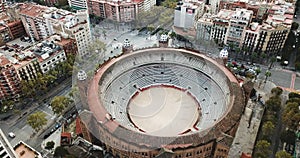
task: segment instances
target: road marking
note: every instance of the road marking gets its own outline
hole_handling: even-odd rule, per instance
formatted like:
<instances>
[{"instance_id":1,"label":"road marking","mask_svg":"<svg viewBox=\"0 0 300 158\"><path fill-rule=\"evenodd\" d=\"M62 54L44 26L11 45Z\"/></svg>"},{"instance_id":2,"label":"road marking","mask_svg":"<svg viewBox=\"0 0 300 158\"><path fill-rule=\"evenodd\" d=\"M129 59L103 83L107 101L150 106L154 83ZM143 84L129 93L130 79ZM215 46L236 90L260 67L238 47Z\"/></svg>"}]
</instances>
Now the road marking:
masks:
<instances>
[{"instance_id":1,"label":"road marking","mask_svg":"<svg viewBox=\"0 0 300 158\"><path fill-rule=\"evenodd\" d=\"M50 116L53 116L53 114L51 114L40 108L39 109L39 110Z\"/></svg>"},{"instance_id":2,"label":"road marking","mask_svg":"<svg viewBox=\"0 0 300 158\"><path fill-rule=\"evenodd\" d=\"M27 127L25 124L25 126L20 129L23 130Z\"/></svg>"},{"instance_id":3,"label":"road marking","mask_svg":"<svg viewBox=\"0 0 300 158\"><path fill-rule=\"evenodd\" d=\"M293 72L291 80L290 89L294 89L295 80L296 78L296 74L294 73Z\"/></svg>"}]
</instances>

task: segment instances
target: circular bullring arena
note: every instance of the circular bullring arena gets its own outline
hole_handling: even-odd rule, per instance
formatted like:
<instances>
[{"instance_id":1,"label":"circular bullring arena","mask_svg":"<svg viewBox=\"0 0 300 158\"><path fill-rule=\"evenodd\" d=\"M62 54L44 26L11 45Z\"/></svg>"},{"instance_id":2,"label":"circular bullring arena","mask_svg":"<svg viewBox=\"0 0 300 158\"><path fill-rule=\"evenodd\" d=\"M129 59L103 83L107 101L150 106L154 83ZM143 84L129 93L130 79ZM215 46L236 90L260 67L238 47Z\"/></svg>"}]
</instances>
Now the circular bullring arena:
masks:
<instances>
[{"instance_id":1,"label":"circular bullring arena","mask_svg":"<svg viewBox=\"0 0 300 158\"><path fill-rule=\"evenodd\" d=\"M88 123L90 127L94 136L98 138L113 155L117 157L156 157L168 153L174 158L185 157L225 156L226 157L245 105L244 93L234 75L222 65L201 53L183 49L165 48L150 48L136 51L113 58L104 63L97 71L89 84L87 91L87 103L93 117L94 123Z\"/></svg>"}]
</instances>

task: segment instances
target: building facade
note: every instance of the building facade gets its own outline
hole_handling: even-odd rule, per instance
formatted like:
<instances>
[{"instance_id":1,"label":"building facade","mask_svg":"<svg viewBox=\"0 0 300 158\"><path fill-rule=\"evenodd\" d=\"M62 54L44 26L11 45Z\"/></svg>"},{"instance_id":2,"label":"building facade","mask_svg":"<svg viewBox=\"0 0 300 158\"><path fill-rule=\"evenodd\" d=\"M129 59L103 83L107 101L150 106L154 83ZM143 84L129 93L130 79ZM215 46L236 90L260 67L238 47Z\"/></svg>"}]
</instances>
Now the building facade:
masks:
<instances>
[{"instance_id":1,"label":"building facade","mask_svg":"<svg viewBox=\"0 0 300 158\"><path fill-rule=\"evenodd\" d=\"M259 9L255 9L255 6L261 2L257 2L256 5L251 5L243 3L233 3L223 4L222 7L231 9L232 10L225 9L221 9L217 15L206 14L198 20L197 25L197 39L200 40L204 39L207 40L214 40L219 44L221 43L230 46L234 46L247 51L243 51L244 54L249 55L253 52L255 52L259 55L263 53L266 55L276 55L280 53L288 36L291 26L293 17L293 13L294 7L289 3L285 2L271 5L269 3L268 7L267 12L261 11ZM244 7L246 8L237 8L238 7Z\"/></svg>"},{"instance_id":2,"label":"building facade","mask_svg":"<svg viewBox=\"0 0 300 158\"><path fill-rule=\"evenodd\" d=\"M0 46L4 45L7 42L22 36L24 36L25 32L22 22L18 19L7 13L0 13Z\"/></svg>"},{"instance_id":3,"label":"building facade","mask_svg":"<svg viewBox=\"0 0 300 158\"><path fill-rule=\"evenodd\" d=\"M61 36L66 39L70 38L75 40L78 50L78 55L83 56L89 54L88 47L91 42L91 34L90 29L89 18L87 10L79 10L75 13L70 12L65 10L59 9L52 7L48 7L27 3L23 3L25 4L20 4L19 8L19 12L26 31L29 36L36 40L42 40L47 38L52 35L57 34Z\"/></svg>"},{"instance_id":4,"label":"building facade","mask_svg":"<svg viewBox=\"0 0 300 158\"><path fill-rule=\"evenodd\" d=\"M39 43L28 50L28 51L32 51L35 55L37 57L38 61L41 71L43 74L46 73L53 68L58 64L66 60L66 56L64 51L61 47L57 45L52 41L44 41L40 43Z\"/></svg>"},{"instance_id":5,"label":"building facade","mask_svg":"<svg viewBox=\"0 0 300 158\"><path fill-rule=\"evenodd\" d=\"M87 1L85 0L68 0L68 2L69 6L73 9L78 10L84 9L84 10L88 9L87 6Z\"/></svg>"},{"instance_id":6,"label":"building facade","mask_svg":"<svg viewBox=\"0 0 300 158\"><path fill-rule=\"evenodd\" d=\"M3 55L0 58L0 69L1 67L0 74L0 100L10 99L14 99L19 97L20 89L20 80L18 76L17 72L12 63Z\"/></svg>"},{"instance_id":7,"label":"building facade","mask_svg":"<svg viewBox=\"0 0 300 158\"><path fill-rule=\"evenodd\" d=\"M231 43L239 47L241 47L242 44L240 39L244 39L244 29L245 31L251 21L252 16L253 12L249 10L243 9L236 9L236 10L233 15L232 13L230 20L229 21L228 32L227 30L226 34L224 42L227 44Z\"/></svg>"},{"instance_id":8,"label":"building facade","mask_svg":"<svg viewBox=\"0 0 300 158\"><path fill-rule=\"evenodd\" d=\"M194 27L198 18L202 15L202 11L204 10L204 3L202 2L180 2L182 1L178 2L176 9L175 7L174 16L174 26L177 27L185 29L189 29Z\"/></svg>"},{"instance_id":9,"label":"building facade","mask_svg":"<svg viewBox=\"0 0 300 158\"><path fill-rule=\"evenodd\" d=\"M123 0L115 1L111 1L105 0L107 1L93 0L89 0L88 2L88 6L89 14L90 14L106 19L108 19L119 22L129 22L135 20L138 12L143 10L144 5L144 1L140 0L136 0L130 1L132 0L122 1ZM152 5L151 0L150 0L146 2L146 3L148 10L151 6L149 5Z\"/></svg>"}]
</instances>

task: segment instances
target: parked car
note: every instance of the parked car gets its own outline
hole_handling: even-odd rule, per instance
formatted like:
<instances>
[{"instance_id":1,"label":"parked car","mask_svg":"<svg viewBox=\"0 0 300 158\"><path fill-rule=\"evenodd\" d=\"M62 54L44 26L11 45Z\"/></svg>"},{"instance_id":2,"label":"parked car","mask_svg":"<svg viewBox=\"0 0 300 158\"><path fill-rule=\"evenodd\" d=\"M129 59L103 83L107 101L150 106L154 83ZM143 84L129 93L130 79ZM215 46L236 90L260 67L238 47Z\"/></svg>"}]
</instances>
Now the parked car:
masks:
<instances>
[{"instance_id":1,"label":"parked car","mask_svg":"<svg viewBox=\"0 0 300 158\"><path fill-rule=\"evenodd\" d=\"M8 135L10 138L14 138L15 136L16 135L12 132L8 133Z\"/></svg>"}]
</instances>

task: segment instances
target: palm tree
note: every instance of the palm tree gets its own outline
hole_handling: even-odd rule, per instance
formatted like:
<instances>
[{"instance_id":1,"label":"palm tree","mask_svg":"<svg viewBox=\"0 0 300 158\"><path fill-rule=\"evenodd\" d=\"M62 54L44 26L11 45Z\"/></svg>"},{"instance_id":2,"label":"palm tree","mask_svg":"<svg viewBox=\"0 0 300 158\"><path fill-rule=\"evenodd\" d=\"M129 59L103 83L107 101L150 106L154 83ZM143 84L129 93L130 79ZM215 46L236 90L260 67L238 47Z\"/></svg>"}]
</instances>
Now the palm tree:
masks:
<instances>
[{"instance_id":1,"label":"palm tree","mask_svg":"<svg viewBox=\"0 0 300 158\"><path fill-rule=\"evenodd\" d=\"M270 60L271 63L270 64L268 69L270 70L272 68L273 64L276 60L276 59L273 55Z\"/></svg>"},{"instance_id":2,"label":"palm tree","mask_svg":"<svg viewBox=\"0 0 300 158\"><path fill-rule=\"evenodd\" d=\"M268 69L265 74L265 78L264 82L265 84L267 80L271 75L271 73Z\"/></svg>"},{"instance_id":3,"label":"palm tree","mask_svg":"<svg viewBox=\"0 0 300 158\"><path fill-rule=\"evenodd\" d=\"M254 59L256 59L258 55L256 52L253 52L251 55L251 63L253 63Z\"/></svg>"},{"instance_id":4,"label":"palm tree","mask_svg":"<svg viewBox=\"0 0 300 158\"><path fill-rule=\"evenodd\" d=\"M255 76L255 80L256 80L258 75L261 73L261 69L259 68L258 68L254 71L256 72Z\"/></svg>"},{"instance_id":5,"label":"palm tree","mask_svg":"<svg viewBox=\"0 0 300 158\"><path fill-rule=\"evenodd\" d=\"M241 51L241 49L237 47L235 50L236 55L235 58L237 59L239 54Z\"/></svg>"},{"instance_id":6,"label":"palm tree","mask_svg":"<svg viewBox=\"0 0 300 158\"><path fill-rule=\"evenodd\" d=\"M245 60L246 53L247 55L250 49L247 45L246 47L243 48L243 60Z\"/></svg>"}]
</instances>

